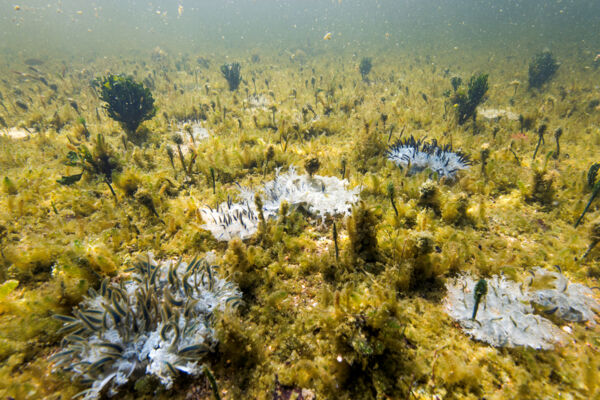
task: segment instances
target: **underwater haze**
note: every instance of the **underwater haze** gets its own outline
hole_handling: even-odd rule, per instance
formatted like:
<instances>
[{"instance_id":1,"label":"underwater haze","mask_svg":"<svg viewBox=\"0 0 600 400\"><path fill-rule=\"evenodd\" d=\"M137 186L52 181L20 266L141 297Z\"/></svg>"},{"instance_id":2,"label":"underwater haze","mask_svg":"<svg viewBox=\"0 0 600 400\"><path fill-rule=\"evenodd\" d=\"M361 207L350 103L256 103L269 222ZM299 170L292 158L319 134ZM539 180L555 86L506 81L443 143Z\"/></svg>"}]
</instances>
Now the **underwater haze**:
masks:
<instances>
[{"instance_id":1,"label":"underwater haze","mask_svg":"<svg viewBox=\"0 0 600 400\"><path fill-rule=\"evenodd\" d=\"M600 37L600 2L588 0L382 0L12 1L0 0L0 399L298 399L600 399Z\"/></svg>"},{"instance_id":2,"label":"underwater haze","mask_svg":"<svg viewBox=\"0 0 600 400\"><path fill-rule=\"evenodd\" d=\"M239 50L266 47L281 50L290 47L308 46L317 50L348 49L352 51L373 48L387 52L400 49L416 50L431 47L443 52L458 46L465 52L474 48L513 53L519 49L544 46L566 51L574 46L594 48L598 39L600 5L593 1L360 1L216 1L205 0L184 2L161 2L113 1L91 2L67 1L52 2L32 1L22 4L5 1L1 4L2 45L7 54L44 55L48 56L124 54L143 51L159 46L174 52L187 52L218 49ZM321 39L328 32L337 40L324 44Z\"/></svg>"}]
</instances>

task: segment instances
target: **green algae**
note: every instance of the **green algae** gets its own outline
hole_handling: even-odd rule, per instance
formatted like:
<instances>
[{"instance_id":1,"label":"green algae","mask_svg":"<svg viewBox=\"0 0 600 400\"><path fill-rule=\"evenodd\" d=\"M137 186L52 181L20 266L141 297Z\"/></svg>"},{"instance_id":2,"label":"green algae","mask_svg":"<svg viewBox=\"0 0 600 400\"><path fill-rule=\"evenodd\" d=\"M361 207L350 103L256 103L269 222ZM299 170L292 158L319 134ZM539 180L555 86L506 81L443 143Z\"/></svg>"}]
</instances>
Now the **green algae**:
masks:
<instances>
[{"instance_id":1,"label":"green algae","mask_svg":"<svg viewBox=\"0 0 600 400\"><path fill-rule=\"evenodd\" d=\"M147 138L142 147L123 141L120 124L95 111L100 102L72 75L58 89L62 97L76 98L92 139L101 133L124 167L112 177L118 206L108 186L89 174L72 186L60 186L55 180L80 173L80 168L62 164L71 139L93 148L72 106L50 107L37 100L27 108L5 118L8 124L40 131L24 141L0 137L0 162L4 177L0 202L1 290L0 323L0 395L18 398L68 398L83 389L61 373L52 373L48 358L58 350L61 338L52 313L68 314L90 287L97 288L105 276L117 280L137 254L150 250L162 258L175 258L215 250L226 272L243 290L245 303L236 316L221 316L216 327L220 345L208 361L223 398L271 398L276 386L311 390L320 398L362 399L381 398L555 398L560 391L578 399L599 396L600 334L596 326L568 324L572 340L551 351L497 349L469 340L442 310L443 282L449 276L464 271L483 276L557 264L574 280L598 287L600 253L594 247L580 260L597 235L588 233L598 217L598 206L592 202L580 229L572 227L592 194L586 184L587 171L597 158L594 149L583 142L599 145L598 112L581 106L589 103L586 74L577 70L563 102L558 74L541 96L507 84L516 77L524 81L528 74L505 63L489 69L489 103L503 107L512 102L527 121L478 119L478 135L460 127L441 90L448 87L448 78L422 61L379 57L368 81L322 56L307 59L302 69L294 62L272 54L280 69L266 72L264 64L243 62L244 74L268 77L241 84L232 93L217 68L207 69L199 86L193 73L177 73L173 59L160 66L166 75L154 77L153 94L160 112L141 127ZM278 220L264 220L259 234L246 241L217 242L202 226L199 207L218 205L237 193L237 185L255 187L274 176L277 167L300 166L313 159L318 160L319 174L349 177L352 187L360 185L362 201L351 217L314 221L305 210L282 207ZM431 179L426 171L411 176L385 160L386 147L403 132L452 144L471 156L475 164L453 181ZM123 390L122 399L156 394L158 398L185 398L206 383L181 379L169 392L141 379ZM210 132L210 138L192 143L181 137L182 162L171 136L178 122L199 119ZM554 147L540 141L536 161L530 161L540 138L533 132L539 119L551 129L564 126L558 157L547 156ZM149 58L143 66L112 58L111 69L146 76L159 67ZM249 98L254 91L268 99L264 107L252 107ZM87 65L97 76L105 72L103 60ZM478 61L464 63L463 70L479 70ZM207 56L217 66L222 60Z\"/></svg>"}]
</instances>

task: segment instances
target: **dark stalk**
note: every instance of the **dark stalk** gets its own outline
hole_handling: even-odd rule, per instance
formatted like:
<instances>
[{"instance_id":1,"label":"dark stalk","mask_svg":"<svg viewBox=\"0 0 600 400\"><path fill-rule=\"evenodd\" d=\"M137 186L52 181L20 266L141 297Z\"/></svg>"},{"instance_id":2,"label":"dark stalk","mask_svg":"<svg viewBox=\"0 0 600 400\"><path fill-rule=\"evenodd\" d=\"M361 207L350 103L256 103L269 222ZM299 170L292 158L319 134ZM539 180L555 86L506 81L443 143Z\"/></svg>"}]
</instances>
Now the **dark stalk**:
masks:
<instances>
[{"instance_id":1,"label":"dark stalk","mask_svg":"<svg viewBox=\"0 0 600 400\"><path fill-rule=\"evenodd\" d=\"M597 196L600 192L600 181L597 180L597 174L600 169L600 163L595 163L590 167L588 171L587 181L588 187L592 188L592 194L582 213L576 222L574 226L577 227L580 223L587 212L593 201Z\"/></svg>"},{"instance_id":2,"label":"dark stalk","mask_svg":"<svg viewBox=\"0 0 600 400\"><path fill-rule=\"evenodd\" d=\"M275 126L276 126L276 119L275 117L277 109L275 106L270 107L270 108L272 112L272 125Z\"/></svg>"},{"instance_id":3,"label":"dark stalk","mask_svg":"<svg viewBox=\"0 0 600 400\"><path fill-rule=\"evenodd\" d=\"M556 129L554 133L554 137L556 142L556 151L554 155L553 156L554 159L558 159L558 158L560 154L560 145L559 140L562 135L563 131L564 130L560 127Z\"/></svg>"},{"instance_id":4,"label":"dark stalk","mask_svg":"<svg viewBox=\"0 0 600 400\"><path fill-rule=\"evenodd\" d=\"M592 242L588 247L584 254L583 254L581 258L582 260L585 259L597 244L599 242Z\"/></svg>"},{"instance_id":5,"label":"dark stalk","mask_svg":"<svg viewBox=\"0 0 600 400\"><path fill-rule=\"evenodd\" d=\"M179 143L177 143L178 152L181 164L182 164L182 168L184 172L187 172L187 170L184 157Z\"/></svg>"},{"instance_id":6,"label":"dark stalk","mask_svg":"<svg viewBox=\"0 0 600 400\"><path fill-rule=\"evenodd\" d=\"M593 201L597 196L600 192L600 185L596 185L589 200L584 209L582 213L575 223L574 227L577 228L578 226L581 222L584 216L587 212Z\"/></svg>"},{"instance_id":7,"label":"dark stalk","mask_svg":"<svg viewBox=\"0 0 600 400\"><path fill-rule=\"evenodd\" d=\"M392 124L390 127L388 137L388 144L391 140L391 139L393 132L395 128L395 124Z\"/></svg>"},{"instance_id":8,"label":"dark stalk","mask_svg":"<svg viewBox=\"0 0 600 400\"><path fill-rule=\"evenodd\" d=\"M262 199L258 193L256 193L254 198L255 206L257 210L259 219L258 234L261 239L261 241L265 238L266 230L266 220L264 214L263 207L263 203Z\"/></svg>"},{"instance_id":9,"label":"dark stalk","mask_svg":"<svg viewBox=\"0 0 600 400\"><path fill-rule=\"evenodd\" d=\"M211 387L211 390L213 394L214 399L217 400L221 400L217 383L215 378L210 369L205 365L204 366L204 373L205 373Z\"/></svg>"},{"instance_id":10,"label":"dark stalk","mask_svg":"<svg viewBox=\"0 0 600 400\"><path fill-rule=\"evenodd\" d=\"M188 176L191 176L193 166L195 162L197 157L197 153L196 152L192 150L191 153L191 158L188 166L187 173Z\"/></svg>"},{"instance_id":11,"label":"dark stalk","mask_svg":"<svg viewBox=\"0 0 600 400\"><path fill-rule=\"evenodd\" d=\"M169 146L166 147L167 154L169 158L171 164L174 171L176 172L176 169L174 165L174 156L172 148Z\"/></svg>"},{"instance_id":12,"label":"dark stalk","mask_svg":"<svg viewBox=\"0 0 600 400\"><path fill-rule=\"evenodd\" d=\"M337 228L335 222L333 224L333 239L334 243L335 251L336 262L339 262L339 254L338 239L338 235Z\"/></svg>"},{"instance_id":13,"label":"dark stalk","mask_svg":"<svg viewBox=\"0 0 600 400\"><path fill-rule=\"evenodd\" d=\"M117 196L107 176L105 179L105 181L109 188L111 192L115 199L115 202L119 201L118 200Z\"/></svg>"},{"instance_id":14,"label":"dark stalk","mask_svg":"<svg viewBox=\"0 0 600 400\"><path fill-rule=\"evenodd\" d=\"M395 190L394 186L392 182L390 182L387 187L388 196L389 196L391 204L395 212L396 216L400 215L399 214L395 203Z\"/></svg>"},{"instance_id":15,"label":"dark stalk","mask_svg":"<svg viewBox=\"0 0 600 400\"><path fill-rule=\"evenodd\" d=\"M181 162L183 171L187 174L187 170L184 157L181 148L181 144L183 144L183 140L180 135L176 134L172 137L173 142L177 145L178 153L180 161Z\"/></svg>"},{"instance_id":16,"label":"dark stalk","mask_svg":"<svg viewBox=\"0 0 600 400\"><path fill-rule=\"evenodd\" d=\"M216 193L215 175L215 172L213 167L210 167L211 180L212 180L213 195L217 194Z\"/></svg>"},{"instance_id":17,"label":"dark stalk","mask_svg":"<svg viewBox=\"0 0 600 400\"><path fill-rule=\"evenodd\" d=\"M514 143L515 142L511 141L509 149L515 158L516 161L519 166L521 165L518 157L513 148Z\"/></svg>"},{"instance_id":18,"label":"dark stalk","mask_svg":"<svg viewBox=\"0 0 600 400\"><path fill-rule=\"evenodd\" d=\"M600 241L600 221L596 220L592 225L589 234L591 242L586 251L581 258L582 260L585 259L592 250Z\"/></svg>"},{"instance_id":19,"label":"dark stalk","mask_svg":"<svg viewBox=\"0 0 600 400\"><path fill-rule=\"evenodd\" d=\"M543 124L539 126L538 131L538 142L535 150L533 156L532 161L535 160L536 156L541 144L544 143L544 139L543 136L547 128L547 124Z\"/></svg>"},{"instance_id":20,"label":"dark stalk","mask_svg":"<svg viewBox=\"0 0 600 400\"><path fill-rule=\"evenodd\" d=\"M482 149L480 153L481 157L481 173L487 180L486 169L487 161L489 157L490 153L490 151L488 147L482 148Z\"/></svg>"},{"instance_id":21,"label":"dark stalk","mask_svg":"<svg viewBox=\"0 0 600 400\"><path fill-rule=\"evenodd\" d=\"M524 117L521 113L519 116L520 130L521 135L523 133L524 125Z\"/></svg>"}]
</instances>

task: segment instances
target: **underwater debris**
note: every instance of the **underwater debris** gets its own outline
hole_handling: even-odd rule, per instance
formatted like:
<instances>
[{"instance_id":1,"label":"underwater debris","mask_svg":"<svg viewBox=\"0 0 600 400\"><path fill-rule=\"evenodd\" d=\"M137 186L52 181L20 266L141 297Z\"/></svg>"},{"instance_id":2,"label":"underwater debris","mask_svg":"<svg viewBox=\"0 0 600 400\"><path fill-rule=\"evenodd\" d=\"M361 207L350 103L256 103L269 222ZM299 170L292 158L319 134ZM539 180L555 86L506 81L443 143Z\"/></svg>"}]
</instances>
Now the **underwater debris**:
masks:
<instances>
[{"instance_id":1,"label":"underwater debris","mask_svg":"<svg viewBox=\"0 0 600 400\"><path fill-rule=\"evenodd\" d=\"M409 138L399 140L387 150L387 158L400 167L407 167L410 175L424 170L429 169L440 177L454 178L458 171L464 169L468 169L471 164L468 156L460 151L454 152L450 144L440 147L435 139L428 143L423 139L416 140L413 136Z\"/></svg>"},{"instance_id":2,"label":"underwater debris","mask_svg":"<svg viewBox=\"0 0 600 400\"><path fill-rule=\"evenodd\" d=\"M290 207L305 207L308 212L322 219L329 215L349 214L353 203L357 203L359 189L346 189L348 182L335 177L298 175L294 167L290 167L287 173L281 174L277 171L274 181L266 182L261 190L262 210L266 219L277 217L282 203L287 202ZM200 210L206 223L201 227L210 231L217 240L228 241L235 238L247 239L257 231L259 224L259 213L255 204L255 196L257 192L247 188L240 187L241 202L235 203L230 199L226 202L219 205L216 210L209 207Z\"/></svg>"},{"instance_id":3,"label":"underwater debris","mask_svg":"<svg viewBox=\"0 0 600 400\"><path fill-rule=\"evenodd\" d=\"M56 315L55 318L65 323L60 332L69 334L63 339L63 350L52 357L56 369L73 372L75 377L92 383L90 388L80 393L85 400L96 399L106 390L110 396L130 380L147 375L155 375L168 389L179 373L198 375L205 371L199 362L204 354L214 349L217 341L214 335L212 317L216 311L234 308L241 302L241 294L233 284L217 276L217 267L212 265L214 257L211 252L203 259L194 259L191 263L167 261L156 262L150 254L137 260L129 271L133 273L132 278L118 284L103 281L98 293L90 288L89 295L74 311L72 316Z\"/></svg>"},{"instance_id":4,"label":"underwater debris","mask_svg":"<svg viewBox=\"0 0 600 400\"><path fill-rule=\"evenodd\" d=\"M560 64L556 62L552 54L549 50L545 50L533 57L529 65L529 88L540 88L541 86L552 78L558 69Z\"/></svg>"},{"instance_id":5,"label":"underwater debris","mask_svg":"<svg viewBox=\"0 0 600 400\"><path fill-rule=\"evenodd\" d=\"M537 267L531 271L532 276L529 285L508 280L503 276L496 275L487 280L487 292L478 312L474 313L477 301L476 291L478 280L468 275L463 275L452 281L447 283L447 295L444 301L446 313L459 322L465 332L476 340L485 342L496 347L515 347L524 346L536 349L549 349L566 338L564 333L545 316L551 316L562 321L594 323L594 310L600 311L600 304L595 300L591 289L581 284L570 284L562 273L550 271ZM539 285L546 286L537 290Z\"/></svg>"},{"instance_id":6,"label":"underwater debris","mask_svg":"<svg viewBox=\"0 0 600 400\"><path fill-rule=\"evenodd\" d=\"M106 103L103 107L107 112L109 117L119 122L126 131L128 136L132 136L142 122L151 119L156 113L156 108L154 105L154 99L150 90L141 83L135 82L133 78L122 75L109 75L93 81L92 86L99 91L99 98Z\"/></svg>"},{"instance_id":7,"label":"underwater debris","mask_svg":"<svg viewBox=\"0 0 600 400\"><path fill-rule=\"evenodd\" d=\"M239 63L236 62L228 64L225 64L220 67L223 77L227 80L230 92L237 90L242 79L241 74L241 67Z\"/></svg>"}]
</instances>

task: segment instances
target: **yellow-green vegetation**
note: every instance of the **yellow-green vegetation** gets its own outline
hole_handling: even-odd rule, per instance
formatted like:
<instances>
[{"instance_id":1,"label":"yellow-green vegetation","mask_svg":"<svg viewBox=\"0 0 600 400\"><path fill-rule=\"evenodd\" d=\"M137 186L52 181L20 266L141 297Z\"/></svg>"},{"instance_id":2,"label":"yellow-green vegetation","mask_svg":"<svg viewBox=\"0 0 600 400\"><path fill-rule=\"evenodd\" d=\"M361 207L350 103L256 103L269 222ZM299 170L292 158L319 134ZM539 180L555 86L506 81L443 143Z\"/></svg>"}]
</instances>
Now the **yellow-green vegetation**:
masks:
<instances>
[{"instance_id":1,"label":"yellow-green vegetation","mask_svg":"<svg viewBox=\"0 0 600 400\"><path fill-rule=\"evenodd\" d=\"M559 398L584 399L600 397L600 329L593 324L562 323L571 340L550 351L494 348L471 340L443 311L444 280L463 271L482 279L501 272L511 277L532 267L559 265L570 280L596 288L600 276L599 203L592 201L578 228L573 225L597 190L595 178L586 182L588 171L598 160L600 110L586 106L596 99L589 89L600 72L564 65L542 93L525 88L528 71L508 61L463 60L457 72L454 59L443 52L433 65L426 57L377 56L366 80L349 54L300 56L236 54L244 77L234 91L217 67L228 60L208 54L136 60L108 58L65 69L59 61L35 67L48 84L7 72L0 83L5 105L0 114L7 126L28 128L29 139L0 138L0 397L20 399L68 399L87 386L71 382L68 373L53 373L49 358L59 350L62 337L53 314L68 315L89 288L97 289L104 277L118 282L137 255L152 251L157 259L184 258L214 250L225 277L238 284L245 297L236 315L216 316L217 351L206 358L223 399L272 399L275 390L299 393L304 389L320 399L450 399ZM349 179L350 187L361 187L361 200L349 215L316 220L306 210L283 204L277 218L261 219L258 232L248 240L217 241L203 226L200 207L214 207L238 195L238 185L255 188L290 166L315 174ZM109 71L134 77L153 93L157 114L126 134L120 123L109 118L88 82ZM449 180L424 171L412 174L385 159L386 148L403 135L437 140L467 154L473 164ZM513 110L521 119L477 117L477 130L460 123L475 116L474 108L458 114L445 91L452 89L451 76L488 76L485 107ZM169 391L142 377L123 389L118 398L201 399L213 398L205 376L194 380L182 376ZM552 140L542 141L542 132L560 129L560 152ZM192 134L195 120L208 130L209 137L198 141Z\"/></svg>"}]
</instances>

